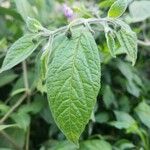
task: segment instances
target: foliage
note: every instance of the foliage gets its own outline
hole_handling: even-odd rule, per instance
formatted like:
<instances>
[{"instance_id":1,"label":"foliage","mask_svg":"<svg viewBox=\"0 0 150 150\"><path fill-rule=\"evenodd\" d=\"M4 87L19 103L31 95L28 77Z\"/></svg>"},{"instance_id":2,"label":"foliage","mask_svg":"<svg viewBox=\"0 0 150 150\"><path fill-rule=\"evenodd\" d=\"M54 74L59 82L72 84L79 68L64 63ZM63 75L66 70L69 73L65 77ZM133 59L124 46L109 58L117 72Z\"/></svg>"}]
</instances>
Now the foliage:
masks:
<instances>
[{"instance_id":1,"label":"foliage","mask_svg":"<svg viewBox=\"0 0 150 150\"><path fill-rule=\"evenodd\" d=\"M12 150L16 149L65 150L98 150L102 149L107 150L122 150L131 149L150 150L150 99L149 95L150 91L149 72L149 48L150 44L149 37L149 8L150 2L145 0L141 1L119 0L87 1L78 2L73 0L68 1L67 4L63 1L45 0L16 0L12 1L6 0L0 2L0 26L2 30L0 32L0 61L1 65L0 74L0 149L8 149Z\"/></svg>"}]
</instances>

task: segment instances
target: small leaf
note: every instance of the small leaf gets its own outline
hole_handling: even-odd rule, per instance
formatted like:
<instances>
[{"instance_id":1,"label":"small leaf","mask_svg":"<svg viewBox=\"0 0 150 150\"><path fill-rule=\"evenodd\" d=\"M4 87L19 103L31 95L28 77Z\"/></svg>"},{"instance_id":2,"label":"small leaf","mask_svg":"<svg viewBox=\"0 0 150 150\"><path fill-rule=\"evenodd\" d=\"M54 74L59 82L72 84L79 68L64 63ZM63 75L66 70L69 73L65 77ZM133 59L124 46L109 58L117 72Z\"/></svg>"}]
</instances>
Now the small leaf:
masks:
<instances>
[{"instance_id":1,"label":"small leaf","mask_svg":"<svg viewBox=\"0 0 150 150\"><path fill-rule=\"evenodd\" d=\"M117 107L117 103L115 97L115 96L109 85L106 85L104 89L103 95L103 99L104 103L106 106L106 108L111 108L112 105L116 107Z\"/></svg>"},{"instance_id":2,"label":"small leaf","mask_svg":"<svg viewBox=\"0 0 150 150\"><path fill-rule=\"evenodd\" d=\"M102 150L100 149L105 150L112 150L112 149L111 145L107 142L103 140L87 140L89 141L85 141L80 144L80 149L78 150Z\"/></svg>"},{"instance_id":3,"label":"small leaf","mask_svg":"<svg viewBox=\"0 0 150 150\"><path fill-rule=\"evenodd\" d=\"M134 65L136 61L137 57L137 38L136 34L132 31L129 32L129 31L124 28L123 28L116 33L118 34L116 34L120 44L122 48L127 55L129 61L130 60L132 63L132 65Z\"/></svg>"},{"instance_id":4,"label":"small leaf","mask_svg":"<svg viewBox=\"0 0 150 150\"><path fill-rule=\"evenodd\" d=\"M131 142L125 139L122 139L120 140L115 143L115 147L119 148L117 149L120 150L133 149L135 148L135 145Z\"/></svg>"},{"instance_id":5,"label":"small leaf","mask_svg":"<svg viewBox=\"0 0 150 150\"><path fill-rule=\"evenodd\" d=\"M111 57L116 57L115 52L116 49L115 40L113 36L110 32L106 32L105 35L106 40L107 44L109 50L111 55L113 56Z\"/></svg>"},{"instance_id":6,"label":"small leaf","mask_svg":"<svg viewBox=\"0 0 150 150\"><path fill-rule=\"evenodd\" d=\"M110 8L108 12L108 17L115 18L117 18L121 16L125 11L128 5L128 0L117 0L117 1L113 3L113 4Z\"/></svg>"},{"instance_id":7,"label":"small leaf","mask_svg":"<svg viewBox=\"0 0 150 150\"><path fill-rule=\"evenodd\" d=\"M34 34L27 34L25 35L15 42L10 48L7 53L3 63L0 72L6 71L6 70L10 69L24 60L29 56L31 55L33 51L37 48L40 43L41 42L36 42L36 44L33 40L35 39L36 35Z\"/></svg>"},{"instance_id":8,"label":"small leaf","mask_svg":"<svg viewBox=\"0 0 150 150\"><path fill-rule=\"evenodd\" d=\"M144 125L146 125L149 129L150 127L150 106L143 101L143 102L140 103L135 109L135 111Z\"/></svg>"},{"instance_id":9,"label":"small leaf","mask_svg":"<svg viewBox=\"0 0 150 150\"><path fill-rule=\"evenodd\" d=\"M91 33L85 28L79 28L72 31L72 37L68 38L63 34L56 38L53 43L52 53L49 62L48 66L47 81L47 91L50 108L53 116L58 126L66 136L69 140L77 144L79 138L90 118L92 111L94 107L100 86L100 60L97 46L93 37Z\"/></svg>"},{"instance_id":10,"label":"small leaf","mask_svg":"<svg viewBox=\"0 0 150 150\"><path fill-rule=\"evenodd\" d=\"M26 22L27 26L27 27L30 31L34 33L38 32L43 28L40 22L37 20L33 18L28 17Z\"/></svg>"},{"instance_id":11,"label":"small leaf","mask_svg":"<svg viewBox=\"0 0 150 150\"><path fill-rule=\"evenodd\" d=\"M24 130L26 130L30 123L30 116L28 114L17 112L19 113L15 113L11 115L11 118L16 122L18 127Z\"/></svg>"},{"instance_id":12,"label":"small leaf","mask_svg":"<svg viewBox=\"0 0 150 150\"><path fill-rule=\"evenodd\" d=\"M120 111L115 111L115 115L117 119L117 121L114 121L110 122L110 126L111 125L119 129L128 129L126 130L132 132L136 131L137 127L136 122L133 117L128 114L128 113Z\"/></svg>"}]
</instances>

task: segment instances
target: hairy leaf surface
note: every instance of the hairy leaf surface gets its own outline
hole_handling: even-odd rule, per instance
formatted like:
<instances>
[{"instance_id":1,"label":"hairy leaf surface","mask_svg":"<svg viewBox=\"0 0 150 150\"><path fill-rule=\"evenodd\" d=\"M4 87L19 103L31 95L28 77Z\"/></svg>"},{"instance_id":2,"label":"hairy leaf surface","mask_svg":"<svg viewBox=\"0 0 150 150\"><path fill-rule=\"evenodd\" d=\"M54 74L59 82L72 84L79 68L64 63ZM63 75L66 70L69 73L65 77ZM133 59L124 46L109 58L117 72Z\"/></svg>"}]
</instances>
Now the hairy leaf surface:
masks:
<instances>
[{"instance_id":1,"label":"hairy leaf surface","mask_svg":"<svg viewBox=\"0 0 150 150\"><path fill-rule=\"evenodd\" d=\"M7 53L1 68L0 72L10 69L24 60L30 55L31 55L34 50L36 49L40 42L38 42L34 43L33 41L35 37L35 34L27 34L25 35L16 41L10 48Z\"/></svg>"},{"instance_id":2,"label":"hairy leaf surface","mask_svg":"<svg viewBox=\"0 0 150 150\"><path fill-rule=\"evenodd\" d=\"M83 27L84 28L73 29L71 38L67 38L65 34L61 35L54 40L52 52L50 60L48 65L47 82L47 90L50 107L54 118L56 122L59 127L69 140L77 144L79 138L90 118L92 111L94 107L100 86L100 60L98 50L96 44L92 35L88 30Z\"/></svg>"},{"instance_id":3,"label":"hairy leaf surface","mask_svg":"<svg viewBox=\"0 0 150 150\"><path fill-rule=\"evenodd\" d=\"M112 34L108 32L106 34L105 32L106 43L107 41L108 48L112 57L116 57L115 52L116 49L115 40Z\"/></svg>"},{"instance_id":4,"label":"hairy leaf surface","mask_svg":"<svg viewBox=\"0 0 150 150\"><path fill-rule=\"evenodd\" d=\"M117 36L121 46L126 54L127 54L128 59L132 62L132 65L134 65L136 61L137 57L137 37L135 33L131 30L132 31L125 30L127 29L122 28L121 30L117 32Z\"/></svg>"}]
</instances>

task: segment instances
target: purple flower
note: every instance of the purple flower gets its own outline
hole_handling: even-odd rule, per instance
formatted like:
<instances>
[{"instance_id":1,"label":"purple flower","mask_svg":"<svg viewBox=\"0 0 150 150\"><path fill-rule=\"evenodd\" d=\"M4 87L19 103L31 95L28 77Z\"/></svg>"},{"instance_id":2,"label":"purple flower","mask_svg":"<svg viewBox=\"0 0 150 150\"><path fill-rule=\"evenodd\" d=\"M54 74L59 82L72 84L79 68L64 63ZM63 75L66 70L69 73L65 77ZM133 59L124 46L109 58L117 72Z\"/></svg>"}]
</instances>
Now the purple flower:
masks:
<instances>
[{"instance_id":1,"label":"purple flower","mask_svg":"<svg viewBox=\"0 0 150 150\"><path fill-rule=\"evenodd\" d=\"M69 19L72 19L74 14L73 15L73 10L65 4L63 6L63 12L65 16Z\"/></svg>"}]
</instances>

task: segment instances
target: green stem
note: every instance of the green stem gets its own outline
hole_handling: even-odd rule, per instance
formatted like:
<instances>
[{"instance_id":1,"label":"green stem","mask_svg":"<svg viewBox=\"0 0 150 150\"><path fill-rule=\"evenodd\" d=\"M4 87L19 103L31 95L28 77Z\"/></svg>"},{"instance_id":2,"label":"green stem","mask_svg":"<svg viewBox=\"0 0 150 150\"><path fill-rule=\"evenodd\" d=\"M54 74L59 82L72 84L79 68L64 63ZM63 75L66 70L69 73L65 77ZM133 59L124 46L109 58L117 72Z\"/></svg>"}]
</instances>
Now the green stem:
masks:
<instances>
[{"instance_id":1,"label":"green stem","mask_svg":"<svg viewBox=\"0 0 150 150\"><path fill-rule=\"evenodd\" d=\"M23 61L22 63L23 75L24 81L24 85L26 89L27 93L27 102L29 105L30 101L30 96L31 92L29 88L28 76L27 67L26 61ZM30 137L30 125L27 129L26 138L25 146L25 150L29 150L29 145L30 145L29 141Z\"/></svg>"},{"instance_id":2,"label":"green stem","mask_svg":"<svg viewBox=\"0 0 150 150\"><path fill-rule=\"evenodd\" d=\"M26 92L12 107L0 120L0 124L2 124L11 114L25 99L27 96Z\"/></svg>"},{"instance_id":3,"label":"green stem","mask_svg":"<svg viewBox=\"0 0 150 150\"><path fill-rule=\"evenodd\" d=\"M109 22L113 24L115 24L114 21L110 20L112 19L106 18L90 18L88 19L80 18L76 20L75 20L68 25L66 26L61 27L53 31L51 31L45 28L42 29L41 35L48 37L53 35L54 36L55 36L60 33L66 31L70 26L73 27L77 27L81 25L84 25L85 23L92 24L99 24L105 22Z\"/></svg>"},{"instance_id":4,"label":"green stem","mask_svg":"<svg viewBox=\"0 0 150 150\"><path fill-rule=\"evenodd\" d=\"M145 138L144 134L139 130L137 130L137 133L141 139L143 143L143 145L145 149L145 150L149 150L149 146L146 139Z\"/></svg>"}]
</instances>

